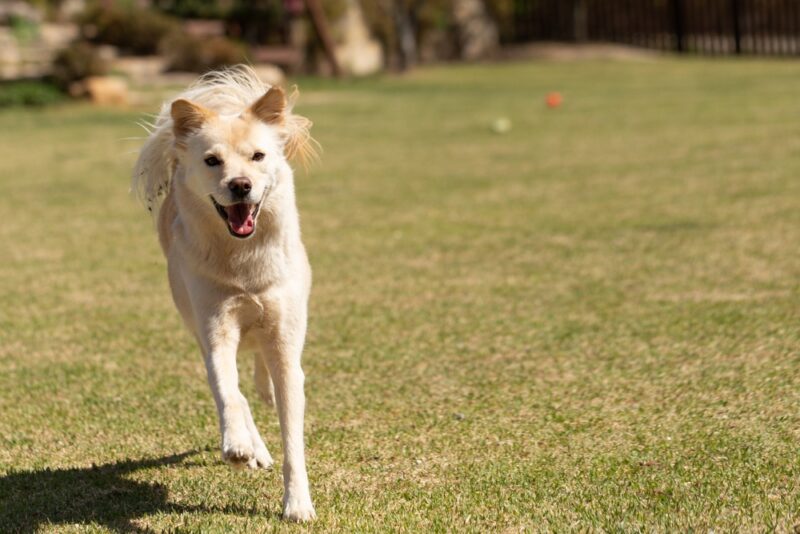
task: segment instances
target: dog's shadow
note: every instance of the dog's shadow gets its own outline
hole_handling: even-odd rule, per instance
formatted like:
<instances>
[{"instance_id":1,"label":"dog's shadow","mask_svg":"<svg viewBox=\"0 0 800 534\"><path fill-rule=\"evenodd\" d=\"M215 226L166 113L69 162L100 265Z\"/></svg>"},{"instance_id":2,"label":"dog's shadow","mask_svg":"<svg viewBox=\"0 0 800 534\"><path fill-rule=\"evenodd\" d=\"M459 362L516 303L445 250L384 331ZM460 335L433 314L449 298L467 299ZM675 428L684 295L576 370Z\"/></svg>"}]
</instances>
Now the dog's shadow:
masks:
<instances>
[{"instance_id":1,"label":"dog's shadow","mask_svg":"<svg viewBox=\"0 0 800 534\"><path fill-rule=\"evenodd\" d=\"M117 532L150 532L150 530L136 526L134 520L145 515L161 512L172 513L213 511L201 507L180 505L169 502L167 489L161 484L130 480L124 476L138 470L177 464L201 451L193 450L179 454L156 458L123 461L85 468L58 469L52 470L48 468L30 471L16 471L0 477L0 532L34 533L42 526L98 524ZM226 508L225 512L249 515L249 511L230 510Z\"/></svg>"}]
</instances>

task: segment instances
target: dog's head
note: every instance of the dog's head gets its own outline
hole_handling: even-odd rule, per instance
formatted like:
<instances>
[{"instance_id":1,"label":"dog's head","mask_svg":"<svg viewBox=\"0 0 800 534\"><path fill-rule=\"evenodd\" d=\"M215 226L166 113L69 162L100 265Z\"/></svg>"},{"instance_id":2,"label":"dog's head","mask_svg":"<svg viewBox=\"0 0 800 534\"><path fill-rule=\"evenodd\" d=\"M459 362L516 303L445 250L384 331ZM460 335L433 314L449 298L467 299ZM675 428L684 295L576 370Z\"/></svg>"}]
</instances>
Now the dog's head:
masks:
<instances>
[{"instance_id":1,"label":"dog's head","mask_svg":"<svg viewBox=\"0 0 800 534\"><path fill-rule=\"evenodd\" d=\"M293 141L287 130L287 102L284 92L279 88L273 87L240 114L231 116L222 115L188 100L179 99L172 103L171 110L176 149L180 164L183 168L188 190L207 206L210 214L215 213L224 223L232 236L242 239L250 237L255 233L258 214L266 198L285 174L282 169L286 168L286 158L291 155ZM308 138L307 125L304 134Z\"/></svg>"}]
</instances>

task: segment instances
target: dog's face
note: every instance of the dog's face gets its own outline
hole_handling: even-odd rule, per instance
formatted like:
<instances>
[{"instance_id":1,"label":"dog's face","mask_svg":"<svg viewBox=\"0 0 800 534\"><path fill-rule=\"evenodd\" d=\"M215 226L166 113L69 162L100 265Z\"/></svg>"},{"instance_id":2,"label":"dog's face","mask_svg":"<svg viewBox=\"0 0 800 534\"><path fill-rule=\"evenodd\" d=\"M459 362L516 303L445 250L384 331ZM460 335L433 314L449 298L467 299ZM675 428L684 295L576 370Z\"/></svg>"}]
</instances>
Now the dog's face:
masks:
<instances>
[{"instance_id":1,"label":"dog's face","mask_svg":"<svg viewBox=\"0 0 800 534\"><path fill-rule=\"evenodd\" d=\"M221 116L203 107L185 100L177 100L172 105L171 111L176 146L180 162L184 169L188 190L199 199L200 205L207 207L209 216L219 219L234 238L245 239L254 235L261 205L279 180L281 166L286 165L280 129L286 102L284 92L277 88L272 88L248 109L235 116Z\"/></svg>"}]
</instances>

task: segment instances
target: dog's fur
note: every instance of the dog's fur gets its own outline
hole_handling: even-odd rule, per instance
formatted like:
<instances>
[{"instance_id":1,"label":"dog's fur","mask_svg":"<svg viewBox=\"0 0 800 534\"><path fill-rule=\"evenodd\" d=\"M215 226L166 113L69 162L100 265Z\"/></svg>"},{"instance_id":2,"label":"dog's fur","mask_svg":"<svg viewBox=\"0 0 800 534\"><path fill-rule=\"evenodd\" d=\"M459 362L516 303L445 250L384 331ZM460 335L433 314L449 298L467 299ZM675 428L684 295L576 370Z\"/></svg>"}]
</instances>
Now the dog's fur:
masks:
<instances>
[{"instance_id":1,"label":"dog's fur","mask_svg":"<svg viewBox=\"0 0 800 534\"><path fill-rule=\"evenodd\" d=\"M306 471L303 436L304 404L304 376L300 364L305 335L311 272L301 239L292 172L288 159L314 154L308 119L293 114L282 89L261 84L252 69L243 66L206 75L161 110L139 155L133 174L133 188L153 215L165 257L173 299L189 330L194 334L204 356L208 378L219 415L223 458L235 466L266 469L274 463L256 428L247 401L239 390L236 359L238 347L246 342L256 348L255 379L258 392L269 405L276 404L282 433L284 489L283 518L300 522L315 518ZM250 188L243 197L232 183L234 179L250 181Z\"/></svg>"}]
</instances>

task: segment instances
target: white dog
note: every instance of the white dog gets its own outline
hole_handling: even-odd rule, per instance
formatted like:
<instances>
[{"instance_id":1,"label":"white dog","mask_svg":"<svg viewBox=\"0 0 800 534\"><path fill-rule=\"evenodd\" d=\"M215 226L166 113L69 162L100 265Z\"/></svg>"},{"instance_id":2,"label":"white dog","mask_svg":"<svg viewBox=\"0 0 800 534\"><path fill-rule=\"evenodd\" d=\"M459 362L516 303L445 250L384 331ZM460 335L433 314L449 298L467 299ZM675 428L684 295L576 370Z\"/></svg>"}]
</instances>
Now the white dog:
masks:
<instances>
[{"instance_id":1,"label":"white dog","mask_svg":"<svg viewBox=\"0 0 800 534\"><path fill-rule=\"evenodd\" d=\"M238 389L237 350L245 342L256 347L255 378L258 392L269 405L276 402L282 434L284 487L283 518L300 522L315 519L308 483L304 452L304 375L300 365L305 336L311 273L301 236L292 173L287 159L314 155L314 143L309 135L310 121L292 113L283 90L262 84L251 68L243 66L206 75L172 102L164 104L134 168L133 187L155 218L160 243L166 258L173 300L202 351L220 422L223 458L235 466L266 469L274 462L257 430L247 401Z\"/></svg>"}]
</instances>

